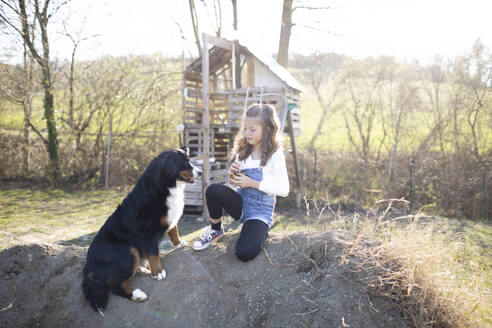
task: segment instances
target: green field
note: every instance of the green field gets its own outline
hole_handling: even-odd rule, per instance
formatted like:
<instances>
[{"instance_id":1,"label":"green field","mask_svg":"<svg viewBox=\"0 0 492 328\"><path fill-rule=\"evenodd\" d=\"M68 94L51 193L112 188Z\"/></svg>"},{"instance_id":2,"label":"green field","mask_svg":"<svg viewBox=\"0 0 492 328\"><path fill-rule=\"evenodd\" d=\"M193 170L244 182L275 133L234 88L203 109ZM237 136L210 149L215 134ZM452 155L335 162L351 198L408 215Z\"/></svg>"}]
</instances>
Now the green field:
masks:
<instances>
[{"instance_id":1,"label":"green field","mask_svg":"<svg viewBox=\"0 0 492 328\"><path fill-rule=\"evenodd\" d=\"M322 151L354 151L354 147L349 141L347 129L343 112L334 105L333 110L326 118L321 131L315 142L315 148ZM402 152L412 152L423 141L433 128L433 122L432 113L424 109L420 109L407 114L405 121L402 123L400 140L398 150ZM322 108L312 92L302 96L301 113L301 127L302 133L299 138L299 147L307 147L311 140L322 115ZM378 112L371 129L370 148L374 154L377 150L383 138L382 154L389 152L393 144L391 130L386 126L388 133L385 138L381 119ZM479 142L479 148L484 152L492 147L492 131L490 127L492 123L492 116L487 116L485 111L482 120L478 122ZM460 131L462 140L471 140L471 135L467 123L467 117L463 116L460 120L461 127ZM452 141L453 131L446 130L443 141L445 151L454 152L455 147ZM352 117L347 115L355 142L360 143L359 135ZM437 143L431 149L439 151ZM329 94L327 89L325 94Z\"/></svg>"}]
</instances>

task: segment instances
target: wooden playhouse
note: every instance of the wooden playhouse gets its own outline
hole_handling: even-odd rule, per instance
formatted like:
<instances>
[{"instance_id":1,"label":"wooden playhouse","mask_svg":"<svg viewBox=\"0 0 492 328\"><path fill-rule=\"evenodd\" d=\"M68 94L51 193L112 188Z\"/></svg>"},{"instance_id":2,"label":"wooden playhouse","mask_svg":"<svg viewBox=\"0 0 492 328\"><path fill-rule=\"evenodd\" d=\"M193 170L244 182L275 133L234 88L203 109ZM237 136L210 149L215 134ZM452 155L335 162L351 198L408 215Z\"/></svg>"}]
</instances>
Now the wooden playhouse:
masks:
<instances>
[{"instance_id":1,"label":"wooden playhouse","mask_svg":"<svg viewBox=\"0 0 492 328\"><path fill-rule=\"evenodd\" d=\"M294 138L300 134L300 93L305 90L287 70L276 62L273 58L241 40L232 41L203 34L203 51L201 56L186 67L183 78L182 114L183 124L183 145L189 149L190 157L203 167L203 180L185 189L185 211L203 212L204 217L209 217L203 200L204 191L210 183L227 183L228 157L233 146L234 138L239 129L244 110L254 103L270 104L276 108L282 125L282 130L290 136L292 150L297 178L298 205L302 194ZM292 192L295 186L291 186Z\"/></svg>"}]
</instances>

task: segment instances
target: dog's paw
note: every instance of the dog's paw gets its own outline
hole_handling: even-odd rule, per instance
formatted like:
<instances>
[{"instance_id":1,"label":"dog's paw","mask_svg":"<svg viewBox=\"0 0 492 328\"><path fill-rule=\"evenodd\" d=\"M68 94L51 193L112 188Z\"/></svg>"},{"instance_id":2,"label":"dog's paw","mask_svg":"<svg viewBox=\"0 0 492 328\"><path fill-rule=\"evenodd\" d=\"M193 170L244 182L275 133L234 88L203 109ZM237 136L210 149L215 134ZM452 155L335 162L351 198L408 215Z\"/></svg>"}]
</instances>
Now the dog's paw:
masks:
<instances>
[{"instance_id":1,"label":"dog's paw","mask_svg":"<svg viewBox=\"0 0 492 328\"><path fill-rule=\"evenodd\" d=\"M152 274L151 273L151 271L147 268L143 266L140 266L138 270L138 273L142 275Z\"/></svg>"},{"instance_id":2,"label":"dog's paw","mask_svg":"<svg viewBox=\"0 0 492 328\"><path fill-rule=\"evenodd\" d=\"M135 301L141 302L147 299L147 295L142 291L140 289L136 289L132 292L132 296L131 299Z\"/></svg>"},{"instance_id":3,"label":"dog's paw","mask_svg":"<svg viewBox=\"0 0 492 328\"><path fill-rule=\"evenodd\" d=\"M166 277L166 273L164 269L161 271L162 272L158 274L153 276L153 278L157 280L161 280L165 278Z\"/></svg>"},{"instance_id":4,"label":"dog's paw","mask_svg":"<svg viewBox=\"0 0 492 328\"><path fill-rule=\"evenodd\" d=\"M175 246L176 249L181 248L189 245L188 244L185 240L182 240L179 244Z\"/></svg>"}]
</instances>

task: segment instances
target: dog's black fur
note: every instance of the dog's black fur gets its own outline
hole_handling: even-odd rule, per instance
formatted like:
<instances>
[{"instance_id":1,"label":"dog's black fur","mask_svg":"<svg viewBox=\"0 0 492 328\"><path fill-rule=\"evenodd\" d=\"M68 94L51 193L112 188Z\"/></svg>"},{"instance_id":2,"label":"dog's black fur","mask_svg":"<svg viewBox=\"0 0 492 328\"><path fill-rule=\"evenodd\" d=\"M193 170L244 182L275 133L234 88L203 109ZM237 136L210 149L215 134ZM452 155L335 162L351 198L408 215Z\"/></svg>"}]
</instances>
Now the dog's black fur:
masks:
<instances>
[{"instance_id":1,"label":"dog's black fur","mask_svg":"<svg viewBox=\"0 0 492 328\"><path fill-rule=\"evenodd\" d=\"M189 162L188 156L181 150L177 149L163 152L152 161L131 191L104 224L93 240L88 250L86 264L83 271L82 289L86 298L94 310L101 312L107 305L109 291L121 296L132 299L132 294L134 290L129 287L129 282L139 268L140 261L145 259L149 261L151 274L155 277L163 270L159 257L159 242L167 229L171 240L175 246L180 243L177 227L177 218L173 226L168 230L170 223L167 218L169 207L167 200L173 188L176 188L179 181L193 183L196 176L202 173Z\"/></svg>"}]
</instances>

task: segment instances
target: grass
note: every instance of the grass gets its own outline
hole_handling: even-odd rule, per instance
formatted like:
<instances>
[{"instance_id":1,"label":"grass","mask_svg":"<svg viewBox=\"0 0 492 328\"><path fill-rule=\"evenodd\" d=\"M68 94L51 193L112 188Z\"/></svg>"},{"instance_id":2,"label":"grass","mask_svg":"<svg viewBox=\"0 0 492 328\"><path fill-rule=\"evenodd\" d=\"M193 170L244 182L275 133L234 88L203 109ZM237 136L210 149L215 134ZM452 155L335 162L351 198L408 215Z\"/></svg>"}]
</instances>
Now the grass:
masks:
<instances>
[{"instance_id":1,"label":"grass","mask_svg":"<svg viewBox=\"0 0 492 328\"><path fill-rule=\"evenodd\" d=\"M84 245L84 235L95 233L127 193L126 189L84 191L76 190L66 190L55 188L15 188L0 189L0 224L2 228L0 232L1 239L0 244L0 250L19 242L37 242L41 241L52 242L59 242L81 238L80 244Z\"/></svg>"},{"instance_id":2,"label":"grass","mask_svg":"<svg viewBox=\"0 0 492 328\"><path fill-rule=\"evenodd\" d=\"M486 327L492 325L492 225L488 222L468 221L422 215L401 215L392 209L382 214L378 211L368 211L364 213L345 213L327 206L322 207L311 201L306 201L306 210L302 212L276 215L271 233L288 233L296 231L327 231L333 229L342 229L355 233L357 237L352 246L347 249L346 259L357 258L367 259L364 263L351 263L363 270L382 270L378 277L384 277L385 288L381 288L379 281L366 281L375 294L396 298L409 309L413 309L409 316L417 318L414 322L416 326L430 327L443 318L451 321L445 327L455 326L460 327ZM33 242L49 242L87 246L106 219L126 195L130 188L84 191L46 187L29 188L12 185L0 189L0 250L20 243ZM188 217L180 221L179 228L182 238L190 243L201 234L201 228L209 224L197 217ZM369 249L362 243L366 238L375 238L380 246ZM229 218L223 224L233 230L239 225ZM166 237L162 247L165 251L172 248ZM364 256L349 256L357 253Z\"/></svg>"},{"instance_id":3,"label":"grass","mask_svg":"<svg viewBox=\"0 0 492 328\"><path fill-rule=\"evenodd\" d=\"M453 222L440 218L432 218L427 222L418 222L420 216L413 216L405 226L398 229L393 228L391 234L383 236L387 229L382 229L379 235L383 243L377 251L383 251L383 261L393 260L399 265L388 275L390 280L386 285L398 286L397 295L399 299L403 299L408 308L412 308L415 326L431 326L431 322L440 322L442 326L452 327L485 326L491 324L490 309L492 305L490 301L491 279L490 250L481 248L478 252L470 251L471 248L477 249L477 245L490 240L485 235L471 239L477 225L486 230L489 236L492 232L492 227L479 223L462 225L459 221ZM374 262L379 266L381 261Z\"/></svg>"},{"instance_id":4,"label":"grass","mask_svg":"<svg viewBox=\"0 0 492 328\"><path fill-rule=\"evenodd\" d=\"M105 190L74 190L49 187L43 188L8 187L0 190L0 250L10 247L16 244L23 243L51 242L66 245L72 244L82 246L88 246L97 232L105 221L127 194L131 187ZM193 217L180 222L179 227L180 234L189 242L197 237L200 233L199 229L208 224ZM162 247L163 251L171 248L168 238L165 238Z\"/></svg>"}]
</instances>

